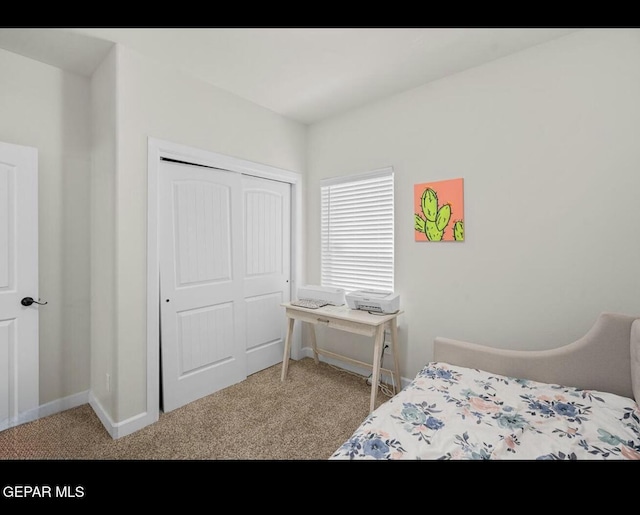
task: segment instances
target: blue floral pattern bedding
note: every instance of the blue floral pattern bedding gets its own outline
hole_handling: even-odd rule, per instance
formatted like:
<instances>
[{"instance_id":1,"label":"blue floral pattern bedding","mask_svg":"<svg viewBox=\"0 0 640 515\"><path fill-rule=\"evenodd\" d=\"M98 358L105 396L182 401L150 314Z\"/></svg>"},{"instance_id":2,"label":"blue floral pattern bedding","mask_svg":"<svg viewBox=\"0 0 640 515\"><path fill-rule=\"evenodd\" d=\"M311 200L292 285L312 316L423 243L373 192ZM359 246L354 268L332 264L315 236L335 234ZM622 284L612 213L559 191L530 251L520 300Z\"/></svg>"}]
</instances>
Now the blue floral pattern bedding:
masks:
<instances>
[{"instance_id":1,"label":"blue floral pattern bedding","mask_svg":"<svg viewBox=\"0 0 640 515\"><path fill-rule=\"evenodd\" d=\"M346 442L329 459L412 460L498 460L507 459L530 460L611 460L640 459L640 409L634 400L606 392L592 391L513 378L438 362L431 362L425 366L408 386L369 415Z\"/></svg>"}]
</instances>

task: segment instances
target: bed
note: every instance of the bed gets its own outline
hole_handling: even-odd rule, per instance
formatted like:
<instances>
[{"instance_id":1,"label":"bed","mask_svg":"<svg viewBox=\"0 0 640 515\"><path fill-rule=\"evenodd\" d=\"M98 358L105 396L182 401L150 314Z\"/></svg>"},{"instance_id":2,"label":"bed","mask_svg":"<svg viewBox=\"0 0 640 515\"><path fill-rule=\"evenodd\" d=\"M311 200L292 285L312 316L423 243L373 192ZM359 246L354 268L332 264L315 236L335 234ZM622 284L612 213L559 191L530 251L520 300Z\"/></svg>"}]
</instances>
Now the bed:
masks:
<instances>
[{"instance_id":1,"label":"bed","mask_svg":"<svg viewBox=\"0 0 640 515\"><path fill-rule=\"evenodd\" d=\"M541 351L508 350L440 337L435 339L433 361L426 364L406 387L371 413L329 459L336 460L623 460L640 459L640 409L636 400L640 398L640 318L617 313L601 313L589 331L581 338L565 346Z\"/></svg>"}]
</instances>

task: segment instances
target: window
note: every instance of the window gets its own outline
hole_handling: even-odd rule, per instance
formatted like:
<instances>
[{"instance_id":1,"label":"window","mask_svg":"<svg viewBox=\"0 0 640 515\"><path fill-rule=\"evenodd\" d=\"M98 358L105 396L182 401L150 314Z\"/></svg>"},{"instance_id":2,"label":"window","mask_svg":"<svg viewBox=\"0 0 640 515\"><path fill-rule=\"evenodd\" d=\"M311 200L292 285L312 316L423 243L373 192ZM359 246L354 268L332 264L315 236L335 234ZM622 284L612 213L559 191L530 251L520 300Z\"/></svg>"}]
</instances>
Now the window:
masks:
<instances>
[{"instance_id":1,"label":"window","mask_svg":"<svg viewBox=\"0 0 640 515\"><path fill-rule=\"evenodd\" d=\"M374 172L353 176L326 179L321 181L321 282L323 286L330 286L343 288L348 292L360 289L394 291L394 180L392 167Z\"/></svg>"}]
</instances>

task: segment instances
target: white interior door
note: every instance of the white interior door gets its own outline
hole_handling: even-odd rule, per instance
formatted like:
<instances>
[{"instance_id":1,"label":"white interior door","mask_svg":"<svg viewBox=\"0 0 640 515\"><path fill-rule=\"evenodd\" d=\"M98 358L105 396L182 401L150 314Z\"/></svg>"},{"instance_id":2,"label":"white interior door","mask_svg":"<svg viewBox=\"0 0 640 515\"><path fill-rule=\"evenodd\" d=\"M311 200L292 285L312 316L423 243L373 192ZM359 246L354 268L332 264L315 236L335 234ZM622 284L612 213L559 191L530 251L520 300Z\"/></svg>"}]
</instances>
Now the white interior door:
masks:
<instances>
[{"instance_id":1,"label":"white interior door","mask_svg":"<svg viewBox=\"0 0 640 515\"><path fill-rule=\"evenodd\" d=\"M290 184L281 182L243 175L243 184L244 260L245 264L244 279L244 293L246 321L247 374L252 374L282 361L286 331L286 325L283 309L280 304L290 300L290 243L291 239L290 218Z\"/></svg>"},{"instance_id":2,"label":"white interior door","mask_svg":"<svg viewBox=\"0 0 640 515\"><path fill-rule=\"evenodd\" d=\"M38 302L38 229L37 149L29 147L0 143L0 430L19 424L26 413L38 407L39 395L38 303L25 306L20 302L28 296Z\"/></svg>"},{"instance_id":3,"label":"white interior door","mask_svg":"<svg viewBox=\"0 0 640 515\"><path fill-rule=\"evenodd\" d=\"M163 160L160 165L159 195L160 199L160 274L162 401L163 410L167 412L246 378L245 337L245 322L242 273L244 268L242 241L237 235L242 234L242 178L241 174Z\"/></svg>"}]
</instances>

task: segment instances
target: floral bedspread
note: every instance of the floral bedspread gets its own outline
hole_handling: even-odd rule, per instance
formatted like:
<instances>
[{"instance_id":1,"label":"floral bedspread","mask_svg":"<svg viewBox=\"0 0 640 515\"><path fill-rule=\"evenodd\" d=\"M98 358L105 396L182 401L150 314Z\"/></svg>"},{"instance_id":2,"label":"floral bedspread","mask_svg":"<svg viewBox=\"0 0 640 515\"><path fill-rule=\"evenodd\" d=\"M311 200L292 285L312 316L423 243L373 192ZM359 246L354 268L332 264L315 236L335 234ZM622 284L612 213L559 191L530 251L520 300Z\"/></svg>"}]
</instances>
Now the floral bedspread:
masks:
<instances>
[{"instance_id":1,"label":"floral bedspread","mask_svg":"<svg viewBox=\"0 0 640 515\"><path fill-rule=\"evenodd\" d=\"M425 366L408 386L369 415L346 442L329 459L480 460L486 459L551 460L611 460L640 459L640 409L634 400L606 392L592 391L513 378L439 362L431 362Z\"/></svg>"}]
</instances>

